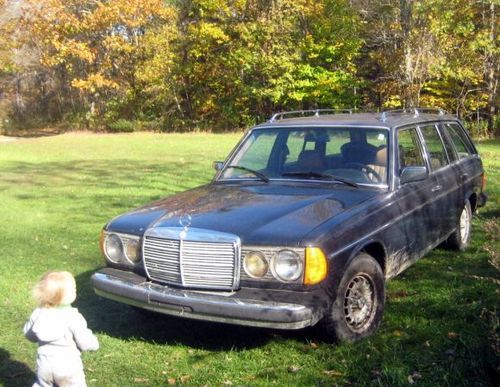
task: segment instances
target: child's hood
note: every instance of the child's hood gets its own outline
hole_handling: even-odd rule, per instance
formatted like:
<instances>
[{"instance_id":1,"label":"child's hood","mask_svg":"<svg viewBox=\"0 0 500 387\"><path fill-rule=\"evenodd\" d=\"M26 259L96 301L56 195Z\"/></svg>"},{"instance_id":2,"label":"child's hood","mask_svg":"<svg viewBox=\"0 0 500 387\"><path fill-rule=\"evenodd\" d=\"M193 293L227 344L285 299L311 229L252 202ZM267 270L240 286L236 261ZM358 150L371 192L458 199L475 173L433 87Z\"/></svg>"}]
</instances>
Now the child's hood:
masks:
<instances>
[{"instance_id":1,"label":"child's hood","mask_svg":"<svg viewBox=\"0 0 500 387\"><path fill-rule=\"evenodd\" d=\"M71 314L72 308L67 307L61 308L36 308L27 324L31 323L31 327L25 327L25 333L27 328L30 329L32 333L36 336L39 341L46 342L52 342L62 338L67 333L68 327L68 314Z\"/></svg>"}]
</instances>

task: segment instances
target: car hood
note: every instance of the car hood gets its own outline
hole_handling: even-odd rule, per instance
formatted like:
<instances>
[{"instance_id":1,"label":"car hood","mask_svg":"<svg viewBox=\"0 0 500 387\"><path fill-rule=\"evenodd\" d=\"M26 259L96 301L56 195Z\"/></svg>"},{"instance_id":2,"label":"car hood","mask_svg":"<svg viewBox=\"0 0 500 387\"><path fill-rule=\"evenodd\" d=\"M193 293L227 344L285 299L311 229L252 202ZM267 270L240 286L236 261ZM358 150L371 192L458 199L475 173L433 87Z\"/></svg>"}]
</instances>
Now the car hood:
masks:
<instances>
[{"instance_id":1,"label":"car hood","mask_svg":"<svg viewBox=\"0 0 500 387\"><path fill-rule=\"evenodd\" d=\"M189 227L219 231L238 235L244 244L279 244L291 246L299 244L303 238L318 226L328 220L377 194L377 190L351 187L340 185L313 183L295 185L272 182L268 183L209 184L162 199L116 218L109 223L106 228L111 231L141 235L150 227L181 227L180 218L185 215L191 215L191 221Z\"/></svg>"}]
</instances>

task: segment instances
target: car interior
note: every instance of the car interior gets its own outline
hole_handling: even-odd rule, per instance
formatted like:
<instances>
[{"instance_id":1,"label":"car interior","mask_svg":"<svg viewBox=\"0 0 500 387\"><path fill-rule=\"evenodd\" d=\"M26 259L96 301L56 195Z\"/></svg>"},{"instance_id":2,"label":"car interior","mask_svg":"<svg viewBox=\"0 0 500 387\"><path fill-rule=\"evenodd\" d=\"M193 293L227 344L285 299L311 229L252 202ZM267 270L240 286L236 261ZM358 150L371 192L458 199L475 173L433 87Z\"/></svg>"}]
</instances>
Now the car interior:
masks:
<instances>
[{"instance_id":1,"label":"car interior","mask_svg":"<svg viewBox=\"0 0 500 387\"><path fill-rule=\"evenodd\" d=\"M367 128L334 128L296 128L273 130L259 132L248 140L249 144L244 144L230 164L248 168L261 173L270 178L301 179L313 179L328 178L328 175L345 179L358 184L387 184L386 172L388 160L387 149L387 130ZM251 173L232 168L223 174L224 178L254 178Z\"/></svg>"}]
</instances>

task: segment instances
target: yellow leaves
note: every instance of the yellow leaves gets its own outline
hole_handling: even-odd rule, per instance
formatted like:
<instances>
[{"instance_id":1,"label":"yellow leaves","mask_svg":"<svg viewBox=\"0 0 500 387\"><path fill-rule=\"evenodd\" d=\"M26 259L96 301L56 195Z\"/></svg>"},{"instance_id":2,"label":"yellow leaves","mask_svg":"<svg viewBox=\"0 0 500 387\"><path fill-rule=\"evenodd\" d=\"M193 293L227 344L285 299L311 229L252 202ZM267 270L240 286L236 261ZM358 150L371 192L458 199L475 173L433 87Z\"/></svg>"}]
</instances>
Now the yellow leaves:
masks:
<instances>
[{"instance_id":1,"label":"yellow leaves","mask_svg":"<svg viewBox=\"0 0 500 387\"><path fill-rule=\"evenodd\" d=\"M224 31L221 27L214 23L208 22L201 22L196 25L190 26L189 31L197 39L199 46L204 46L206 50L210 48L205 45L214 43L219 44L227 43L230 39L228 35Z\"/></svg>"},{"instance_id":2,"label":"yellow leaves","mask_svg":"<svg viewBox=\"0 0 500 387\"><path fill-rule=\"evenodd\" d=\"M79 89L83 91L90 91L92 94L100 89L106 89L104 88L113 89L118 89L119 85L115 82L111 80L107 79L106 80L102 74L96 73L98 74L91 74L85 79L73 79L71 83L72 87Z\"/></svg>"},{"instance_id":3,"label":"yellow leaves","mask_svg":"<svg viewBox=\"0 0 500 387\"><path fill-rule=\"evenodd\" d=\"M114 53L129 54L135 51L134 45L134 41L128 41L124 36L120 35L112 35L110 36L106 36L102 42L102 45L106 50L116 52Z\"/></svg>"},{"instance_id":4,"label":"yellow leaves","mask_svg":"<svg viewBox=\"0 0 500 387\"><path fill-rule=\"evenodd\" d=\"M162 0L112 0L105 2L99 2L96 9L92 12L86 15L85 21L89 29L96 29L111 28L116 25L121 25L133 29L140 28L149 23L151 19L156 17L164 19L172 16L171 12L168 11Z\"/></svg>"}]
</instances>

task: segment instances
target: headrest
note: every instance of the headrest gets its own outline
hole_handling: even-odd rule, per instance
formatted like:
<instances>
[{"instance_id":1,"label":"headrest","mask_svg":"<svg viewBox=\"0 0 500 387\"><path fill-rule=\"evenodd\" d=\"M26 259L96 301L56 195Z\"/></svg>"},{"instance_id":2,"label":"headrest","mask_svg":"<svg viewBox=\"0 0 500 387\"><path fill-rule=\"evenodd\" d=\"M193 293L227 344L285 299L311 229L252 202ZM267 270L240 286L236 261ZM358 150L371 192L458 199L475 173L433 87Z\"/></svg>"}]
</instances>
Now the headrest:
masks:
<instances>
[{"instance_id":1,"label":"headrest","mask_svg":"<svg viewBox=\"0 0 500 387\"><path fill-rule=\"evenodd\" d=\"M382 166L387 166L387 147L384 146L384 147L377 151L376 156L375 163L373 164L377 165Z\"/></svg>"},{"instance_id":2,"label":"headrest","mask_svg":"<svg viewBox=\"0 0 500 387\"><path fill-rule=\"evenodd\" d=\"M303 150L299 155L298 160L298 164L303 168L324 168L325 164L323 155L319 151L315 150Z\"/></svg>"}]
</instances>

